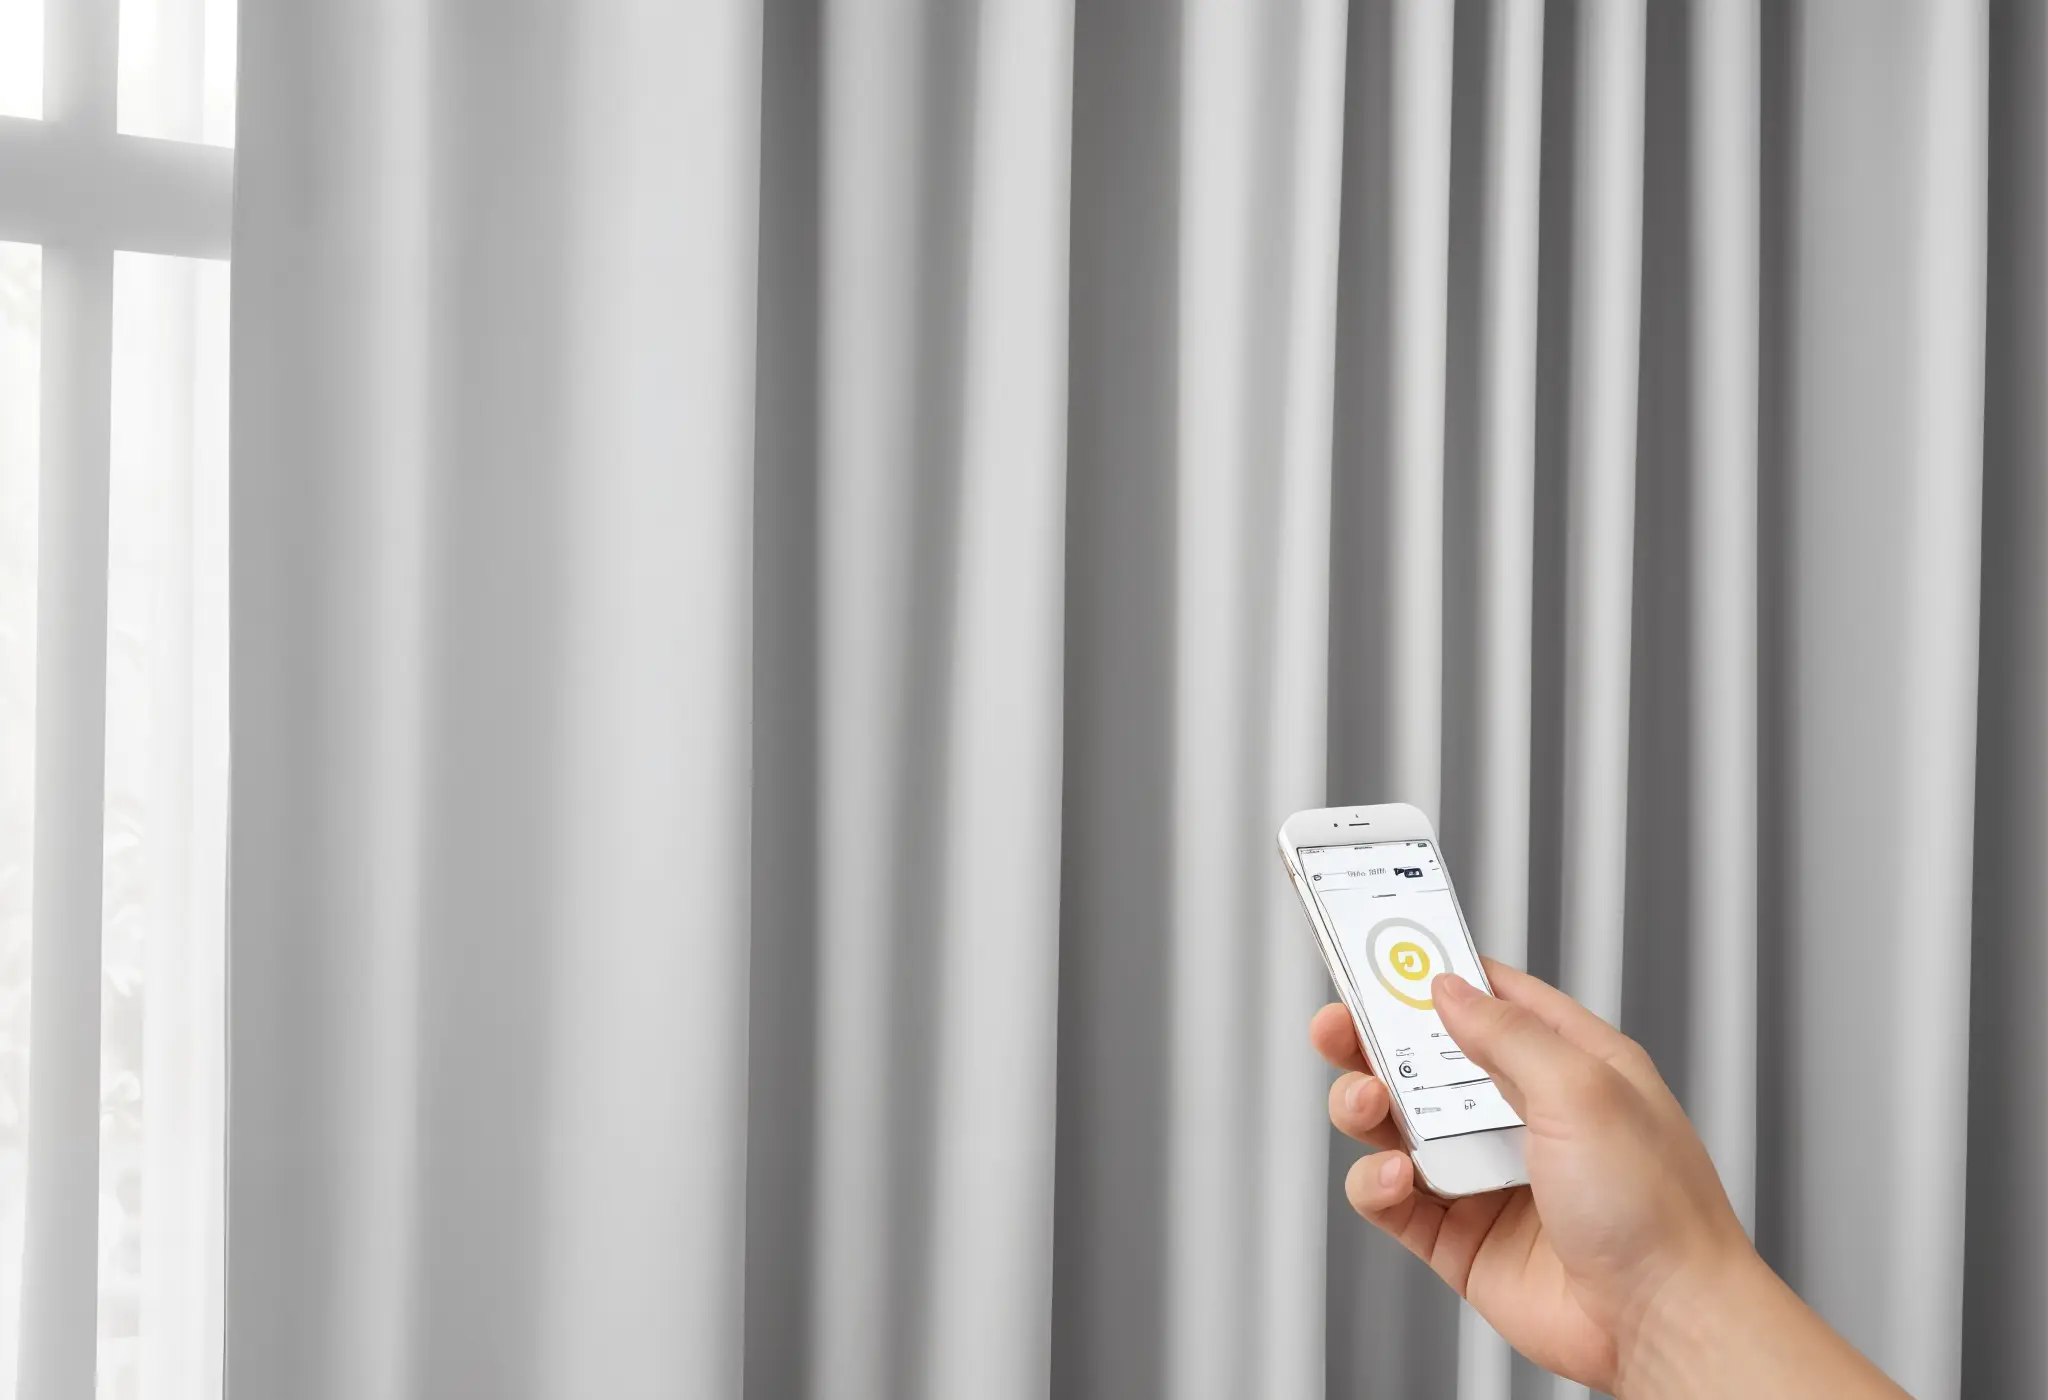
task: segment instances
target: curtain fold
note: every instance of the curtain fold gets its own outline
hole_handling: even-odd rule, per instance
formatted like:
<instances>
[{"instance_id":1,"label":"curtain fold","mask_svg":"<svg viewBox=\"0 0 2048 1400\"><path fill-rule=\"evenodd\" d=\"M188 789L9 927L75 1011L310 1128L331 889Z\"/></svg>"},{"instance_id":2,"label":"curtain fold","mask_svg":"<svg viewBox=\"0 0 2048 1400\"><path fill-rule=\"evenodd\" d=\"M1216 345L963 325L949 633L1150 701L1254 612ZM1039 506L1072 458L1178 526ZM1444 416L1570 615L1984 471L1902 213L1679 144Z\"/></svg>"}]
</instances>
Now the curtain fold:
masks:
<instances>
[{"instance_id":1,"label":"curtain fold","mask_svg":"<svg viewBox=\"0 0 2048 1400\"><path fill-rule=\"evenodd\" d=\"M2039 1242L2048 1238L2048 1206L2025 1186L2048 1129L2041 1115L2018 1108L2048 1100L2048 1023L2039 1014L2048 911L2048 756L2048 629L2040 624L2048 603L2048 427L2039 375L2048 351L2048 159L2048 7L1999 5L1992 9L1990 35L1989 161L1982 570L1969 1052L1972 1090L1967 1160L1958 1173L1967 1187L1962 1344L1965 1394L2019 1394L2040 1384L2048 1359L2038 1320L2048 1295Z\"/></svg>"},{"instance_id":2,"label":"curtain fold","mask_svg":"<svg viewBox=\"0 0 2048 1400\"><path fill-rule=\"evenodd\" d=\"M1471 522L1446 543L1448 618L1471 638L1468 651L1446 658L1445 835L1466 851L1469 916L1486 953L1519 966L1528 962L1532 611L1538 228L1542 121L1543 6L1527 4L1486 15L1467 7L1455 62L1474 71L1454 98L1453 126L1464 135L1451 160L1468 178L1452 186L1450 258L1471 271L1447 292L1452 384L1469 397L1470 413L1447 416L1445 515ZM1461 1317L1458 1394L1480 1400L1507 1393L1511 1352L1468 1308Z\"/></svg>"},{"instance_id":3,"label":"curtain fold","mask_svg":"<svg viewBox=\"0 0 2048 1400\"><path fill-rule=\"evenodd\" d=\"M1789 1196L1784 1254L1801 1283L1835 1305L1846 1332L1916 1392L1952 1392L1959 1363L1963 1200L1949 1185L1967 1121L1972 805L1977 763L1999 761L1975 748L1985 239L1985 8L1964 6L1899 7L1879 26L1848 6L1813 9L1799 38L1793 227L1794 282L1788 488L1789 762L1775 799L1788 815L1789 957L1760 959L1759 984L1786 984L1785 1053L1795 1067L1778 1142ZM1899 1111L1909 1103L1915 1128L1874 1153L1867 1126ZM1848 43L1874 46L1881 63L1840 65L1829 56ZM1895 1075L1829 1074L1821 1066L1865 1065L1897 1055ZM1872 160L1873 141L1898 158Z\"/></svg>"},{"instance_id":4,"label":"curtain fold","mask_svg":"<svg viewBox=\"0 0 2048 1400\"><path fill-rule=\"evenodd\" d=\"M744 1217L732 1207L745 1193L748 946L724 931L748 925L749 757L742 737L751 719L754 362L761 41L759 11L602 4L578 8L568 48L575 101L567 113L562 188L536 194L561 201L565 220L554 255L564 287L559 342L532 347L556 359L565 422L537 465L535 503L557 514L531 522L557 560L549 588L551 672L537 676L559 768L547 817L556 854L534 857L554 905L525 912L540 928L576 929L573 940L545 940L536 974L546 1028L538 1098L546 1130L536 1186L544 1223L534 1370L523 1380L545 1394L732 1391L742 1378ZM477 384L479 408L517 385ZM673 1086L651 1093L649 1080L672 1070Z\"/></svg>"},{"instance_id":5,"label":"curtain fold","mask_svg":"<svg viewBox=\"0 0 2048 1400\"><path fill-rule=\"evenodd\" d=\"M1691 486L1683 498L1689 521L1688 709L1692 725L1685 778L1689 799L1687 868L1715 872L1715 879L1688 881L1689 986L1701 1012L1688 1032L1689 1110L1744 1221L1753 1224L1756 1054L1758 740L1758 388L1761 371L1760 295L1762 86L1760 20L1756 7L1737 2L1700 4L1689 15L1685 82L1689 172L1677 212L1690 226L1685 245L1691 261L1684 302L1693 317L1684 390L1690 401L1681 426Z\"/></svg>"},{"instance_id":6,"label":"curtain fold","mask_svg":"<svg viewBox=\"0 0 2048 1400\"><path fill-rule=\"evenodd\" d=\"M610 6L510 26L486 49L451 48L443 17L391 5L359 25L277 12L249 16L250 98L279 119L249 128L253 167L321 173L242 213L253 253L236 264L237 449L257 463L235 486L236 647L273 659L278 718L237 695L230 1271L243 1304L229 1316L230 1387L341 1395L567 1393L593 1382L627 1395L656 1381L712 1394L739 1384L745 1142L747 942L723 934L747 923L750 702L754 263L758 179L759 17ZM648 1091L656 1067L683 1073L685 1092ZM309 327L303 358L282 348Z\"/></svg>"},{"instance_id":7,"label":"curtain fold","mask_svg":"<svg viewBox=\"0 0 2048 1400\"><path fill-rule=\"evenodd\" d=\"M1641 259L1645 13L1643 0L1588 0L1574 16L1571 209L1568 281L1569 361L1564 418L1564 570L1560 956L1563 988L1609 1021L1620 1019L1626 859L1628 749L1637 455L1636 437Z\"/></svg>"},{"instance_id":8,"label":"curtain fold","mask_svg":"<svg viewBox=\"0 0 2048 1400\"><path fill-rule=\"evenodd\" d=\"M1278 652L1282 638L1320 650L1308 633L1325 611L1305 593L1312 582L1286 562L1305 504L1326 493L1331 255L1337 168L1327 159L1337 107L1332 52L1341 52L1345 15L1327 4L1268 15L1242 6L1189 10L1180 39L1177 327L1167 665L1145 675L1171 758L1166 781L1137 810L1173 811L1165 863L1148 878L1166 916L1158 969L1168 1022L1167 1061L1152 1091L1166 1096L1161 1157L1184 1165L1158 1184L1164 1193L1164 1393L1214 1397L1313 1384L1319 1371L1312 1328L1321 1301L1320 1260L1303 1276L1322 1233L1313 1213L1322 1136L1272 1108L1304 1089L1299 1060L1284 1050L1297 1009L1315 986L1313 958L1266 935L1289 917L1261 869L1238 858L1250 845L1271 843L1264 816L1315 785L1324 758L1320 731L1287 721L1303 699L1274 683L1302 660Z\"/></svg>"},{"instance_id":9,"label":"curtain fold","mask_svg":"<svg viewBox=\"0 0 2048 1400\"><path fill-rule=\"evenodd\" d=\"M324 1396L1522 1396L1554 1390L1347 1208L1305 1022L1328 988L1270 844L1288 811L1329 800L1413 800L1435 812L1481 947L1562 982L1658 1055L1774 1265L1916 1395L2027 1394L2048 1380L2028 1308L2048 1297L2048 1237L2013 1155L2045 1129L2033 986L2041 967L2043 501L2040 7L1947 3L1322 0L1275 6L844 0L689 8L642 4L386 4L354 15L276 6L244 15L236 242L229 1388Z\"/></svg>"},{"instance_id":10,"label":"curtain fold","mask_svg":"<svg viewBox=\"0 0 2048 1400\"><path fill-rule=\"evenodd\" d=\"M944 940L938 954L939 1044L980 1047L980 1053L945 1056L937 1089L932 1346L923 1383L932 1394L964 1394L999 1387L1042 1394L1049 1384L1058 953L1068 259L1073 11L1063 4L985 10L973 54L977 81L969 258L953 647L947 701L947 773L941 930L977 929L973 940ZM991 1253L1010 1264L992 1276L984 1264Z\"/></svg>"}]
</instances>

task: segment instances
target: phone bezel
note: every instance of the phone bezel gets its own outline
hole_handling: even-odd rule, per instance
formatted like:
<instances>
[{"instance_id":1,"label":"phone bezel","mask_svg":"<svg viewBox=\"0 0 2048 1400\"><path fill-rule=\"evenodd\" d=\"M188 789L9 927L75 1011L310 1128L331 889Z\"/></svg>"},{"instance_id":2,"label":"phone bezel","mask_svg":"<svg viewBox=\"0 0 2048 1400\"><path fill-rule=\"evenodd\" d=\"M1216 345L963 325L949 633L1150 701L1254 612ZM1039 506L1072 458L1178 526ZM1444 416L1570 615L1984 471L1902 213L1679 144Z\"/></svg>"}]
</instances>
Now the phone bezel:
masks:
<instances>
[{"instance_id":1,"label":"phone bezel","mask_svg":"<svg viewBox=\"0 0 2048 1400\"><path fill-rule=\"evenodd\" d=\"M1298 852L1302 847L1427 839L1436 848L1461 931L1477 962L1478 949L1465 917L1442 846L1426 813L1407 803L1387 804L1305 810L1289 817L1279 833L1280 851L1290 880L1315 933L1325 966L1352 1018L1373 1072L1385 1079L1380 1067L1386 1062L1336 944L1335 936L1303 879ZM1436 1195L1455 1198L1527 1184L1523 1153L1527 1129L1519 1126L1432 1140L1423 1138L1396 1094L1391 1094L1395 1118L1423 1186ZM1481 985L1492 992L1479 963Z\"/></svg>"}]
</instances>

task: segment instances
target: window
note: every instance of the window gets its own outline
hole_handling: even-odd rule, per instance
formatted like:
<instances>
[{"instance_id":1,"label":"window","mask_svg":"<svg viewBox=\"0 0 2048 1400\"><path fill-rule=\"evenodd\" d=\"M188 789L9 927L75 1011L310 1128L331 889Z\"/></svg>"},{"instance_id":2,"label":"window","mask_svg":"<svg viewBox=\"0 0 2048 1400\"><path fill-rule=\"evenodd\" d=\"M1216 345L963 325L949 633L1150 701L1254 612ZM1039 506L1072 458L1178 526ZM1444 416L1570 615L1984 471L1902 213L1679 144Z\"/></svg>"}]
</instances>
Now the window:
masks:
<instances>
[{"instance_id":1,"label":"window","mask_svg":"<svg viewBox=\"0 0 2048 1400\"><path fill-rule=\"evenodd\" d=\"M217 1400L221 1390L225 1118L227 325L236 0L0 0L0 1400L28 1400L40 1385L90 1375L100 1400ZM97 1174L75 1170L82 1152L97 1154Z\"/></svg>"}]
</instances>

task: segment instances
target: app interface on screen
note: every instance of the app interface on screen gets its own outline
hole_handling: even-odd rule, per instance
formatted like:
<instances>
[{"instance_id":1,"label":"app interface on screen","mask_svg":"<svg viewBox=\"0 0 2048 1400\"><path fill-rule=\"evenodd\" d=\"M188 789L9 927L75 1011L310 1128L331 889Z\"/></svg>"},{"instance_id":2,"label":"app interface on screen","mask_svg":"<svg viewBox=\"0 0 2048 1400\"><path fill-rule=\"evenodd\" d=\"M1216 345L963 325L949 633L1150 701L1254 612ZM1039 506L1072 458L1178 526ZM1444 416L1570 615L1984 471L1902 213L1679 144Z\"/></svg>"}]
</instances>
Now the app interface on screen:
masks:
<instances>
[{"instance_id":1,"label":"app interface on screen","mask_svg":"<svg viewBox=\"0 0 2048 1400\"><path fill-rule=\"evenodd\" d=\"M1385 1061L1374 1066L1399 1097L1420 1137L1434 1139L1519 1125L1520 1121L1491 1080L1458 1049L1432 1008L1431 981L1446 970L1479 984L1482 976L1433 842L1401 841L1300 849L1301 873L1325 914Z\"/></svg>"}]
</instances>

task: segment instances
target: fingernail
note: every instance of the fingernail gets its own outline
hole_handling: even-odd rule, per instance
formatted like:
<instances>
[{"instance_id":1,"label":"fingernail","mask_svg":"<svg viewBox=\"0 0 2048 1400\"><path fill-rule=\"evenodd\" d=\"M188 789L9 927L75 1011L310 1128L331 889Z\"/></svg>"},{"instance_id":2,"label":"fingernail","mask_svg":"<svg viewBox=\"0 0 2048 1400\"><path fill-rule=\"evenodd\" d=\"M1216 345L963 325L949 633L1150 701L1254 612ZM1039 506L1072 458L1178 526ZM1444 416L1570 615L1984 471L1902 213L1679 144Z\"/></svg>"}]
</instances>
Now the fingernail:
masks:
<instances>
[{"instance_id":1,"label":"fingernail","mask_svg":"<svg viewBox=\"0 0 2048 1400\"><path fill-rule=\"evenodd\" d=\"M1456 1004L1464 1002L1476 994L1476 989L1457 974L1447 972L1438 975L1433 984L1432 991L1433 999L1442 999Z\"/></svg>"},{"instance_id":2,"label":"fingernail","mask_svg":"<svg viewBox=\"0 0 2048 1400\"><path fill-rule=\"evenodd\" d=\"M1369 1077L1361 1076L1351 1087L1347 1094L1347 1106L1352 1113L1359 1113L1364 1110L1365 1098L1371 1081Z\"/></svg>"},{"instance_id":3,"label":"fingernail","mask_svg":"<svg viewBox=\"0 0 2048 1400\"><path fill-rule=\"evenodd\" d=\"M1382 1185L1391 1187L1397 1183L1401 1170L1401 1162L1398 1155L1390 1155L1379 1170L1379 1180Z\"/></svg>"}]
</instances>

